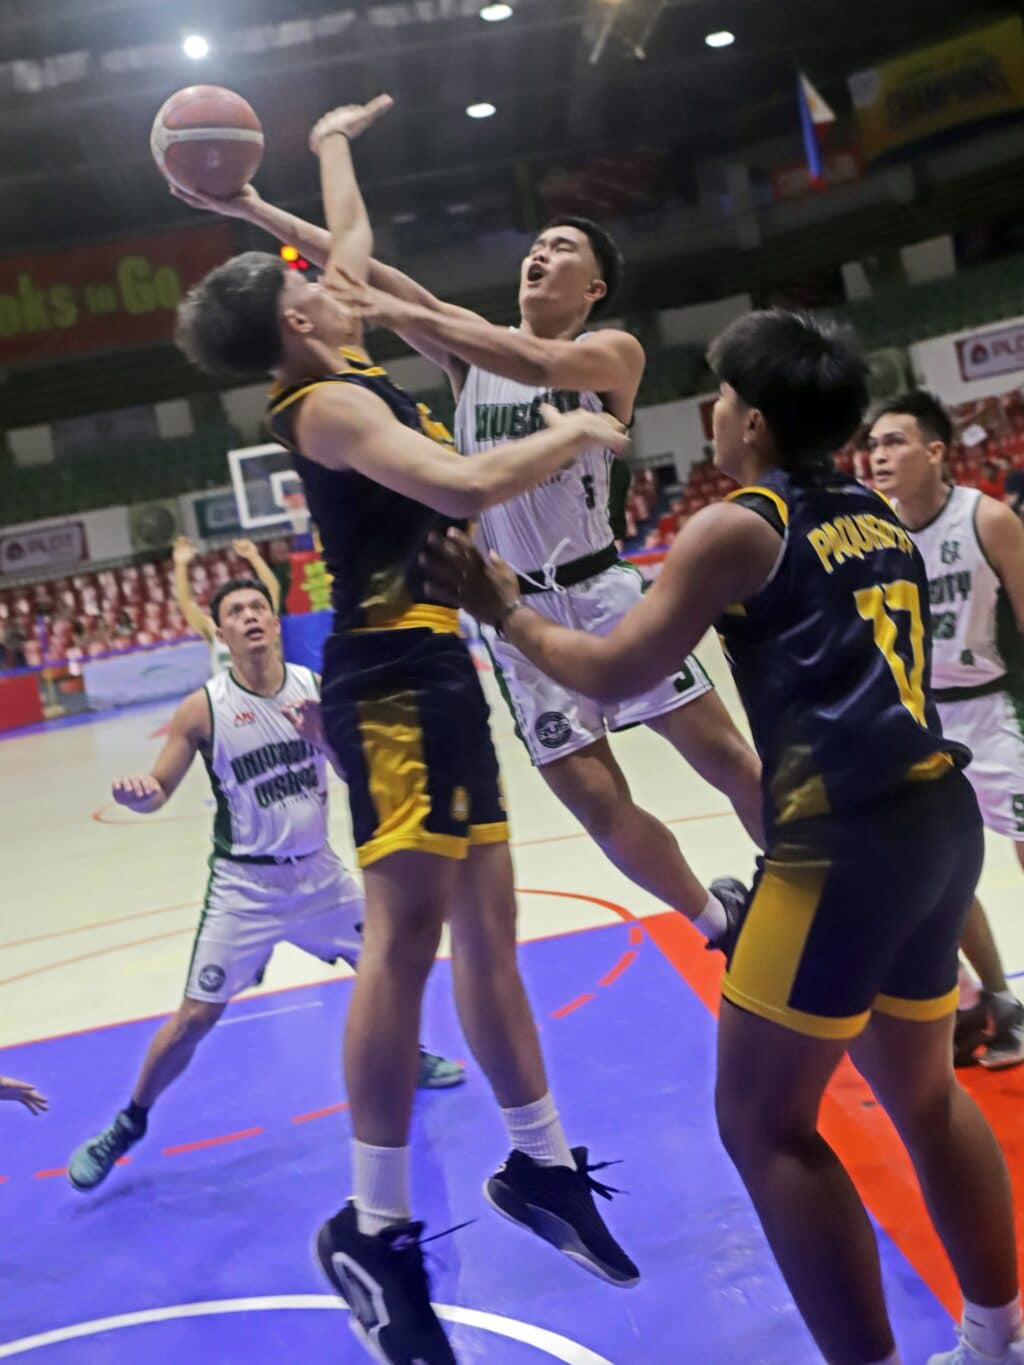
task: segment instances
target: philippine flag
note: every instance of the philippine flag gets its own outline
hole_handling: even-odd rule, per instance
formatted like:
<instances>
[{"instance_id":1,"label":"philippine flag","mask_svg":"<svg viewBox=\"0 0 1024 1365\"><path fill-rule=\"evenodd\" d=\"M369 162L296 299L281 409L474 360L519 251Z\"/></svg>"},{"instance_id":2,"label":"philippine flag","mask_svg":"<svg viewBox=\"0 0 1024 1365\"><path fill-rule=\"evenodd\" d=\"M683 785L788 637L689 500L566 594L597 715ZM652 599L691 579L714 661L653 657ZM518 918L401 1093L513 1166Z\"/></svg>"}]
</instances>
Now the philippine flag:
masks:
<instances>
[{"instance_id":1,"label":"philippine flag","mask_svg":"<svg viewBox=\"0 0 1024 1365\"><path fill-rule=\"evenodd\" d=\"M834 112L805 74L800 72L798 76L798 98L805 150L810 178L815 187L821 188L824 183L821 144L824 137L835 121Z\"/></svg>"}]
</instances>

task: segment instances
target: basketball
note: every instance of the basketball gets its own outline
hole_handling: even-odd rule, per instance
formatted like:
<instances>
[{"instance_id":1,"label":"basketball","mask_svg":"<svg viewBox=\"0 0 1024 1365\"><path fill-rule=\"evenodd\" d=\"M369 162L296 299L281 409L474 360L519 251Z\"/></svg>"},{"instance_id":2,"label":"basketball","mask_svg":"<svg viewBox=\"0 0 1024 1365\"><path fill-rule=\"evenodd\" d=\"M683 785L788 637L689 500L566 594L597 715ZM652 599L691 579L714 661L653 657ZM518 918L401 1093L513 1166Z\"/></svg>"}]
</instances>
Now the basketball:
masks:
<instances>
[{"instance_id":1,"label":"basketball","mask_svg":"<svg viewBox=\"0 0 1024 1365\"><path fill-rule=\"evenodd\" d=\"M153 123L150 146L158 168L168 180L184 189L224 199L237 194L253 177L262 159L264 140L259 118L246 100L230 90L216 86L196 85L178 91L162 105Z\"/></svg>"}]
</instances>

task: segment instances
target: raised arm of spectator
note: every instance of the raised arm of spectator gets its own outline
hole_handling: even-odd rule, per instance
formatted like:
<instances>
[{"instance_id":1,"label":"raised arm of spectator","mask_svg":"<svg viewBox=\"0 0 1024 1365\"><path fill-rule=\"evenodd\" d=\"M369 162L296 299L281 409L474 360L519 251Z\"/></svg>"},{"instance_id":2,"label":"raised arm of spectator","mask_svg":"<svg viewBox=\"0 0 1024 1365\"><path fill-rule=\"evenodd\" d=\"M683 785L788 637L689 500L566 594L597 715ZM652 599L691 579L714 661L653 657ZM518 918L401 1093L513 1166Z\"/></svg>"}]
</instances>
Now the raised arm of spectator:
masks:
<instances>
[{"instance_id":1,"label":"raised arm of spectator","mask_svg":"<svg viewBox=\"0 0 1024 1365\"><path fill-rule=\"evenodd\" d=\"M233 543L233 550L249 564L255 577L268 591L274 613L279 615L280 603L280 583L254 542L247 539L236 539Z\"/></svg>"},{"instance_id":2,"label":"raised arm of spectator","mask_svg":"<svg viewBox=\"0 0 1024 1365\"><path fill-rule=\"evenodd\" d=\"M177 603L189 627L201 635L207 642L211 642L215 637L216 626L213 620L198 604L193 597L189 576L188 567L196 555L196 547L184 536L180 536L175 542L172 553L174 570L174 592Z\"/></svg>"}]
</instances>

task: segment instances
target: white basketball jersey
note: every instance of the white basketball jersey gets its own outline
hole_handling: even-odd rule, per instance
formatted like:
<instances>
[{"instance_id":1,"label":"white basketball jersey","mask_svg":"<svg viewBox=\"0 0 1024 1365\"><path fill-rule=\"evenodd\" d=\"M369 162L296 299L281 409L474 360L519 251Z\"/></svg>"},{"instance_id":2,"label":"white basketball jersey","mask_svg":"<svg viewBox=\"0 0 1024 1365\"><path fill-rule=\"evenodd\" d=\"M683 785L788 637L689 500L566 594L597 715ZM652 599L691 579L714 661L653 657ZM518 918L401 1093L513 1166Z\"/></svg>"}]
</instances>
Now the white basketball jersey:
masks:
<instances>
[{"instance_id":1,"label":"white basketball jersey","mask_svg":"<svg viewBox=\"0 0 1024 1365\"><path fill-rule=\"evenodd\" d=\"M997 604L1002 584L981 547L976 528L977 509L982 493L975 489L954 485L940 514L925 527L908 532L923 557L929 582L932 628L932 684L938 689L980 686L1004 675L1008 669L997 645Z\"/></svg>"},{"instance_id":2,"label":"white basketball jersey","mask_svg":"<svg viewBox=\"0 0 1024 1365\"><path fill-rule=\"evenodd\" d=\"M210 653L210 668L211 678L224 671L230 669L231 661L230 651L227 645L215 635L209 643Z\"/></svg>"},{"instance_id":3,"label":"white basketball jersey","mask_svg":"<svg viewBox=\"0 0 1024 1365\"><path fill-rule=\"evenodd\" d=\"M606 447L596 446L581 453L568 468L561 470L537 487L483 513L478 521L478 538L484 547L494 550L519 571L531 572L546 565L564 564L607 548L614 539L608 517L612 452ZM596 413L605 409L597 393L556 391L524 384L471 366L468 372L455 414L455 445L461 455L472 455L544 428L539 406L547 402L565 412L580 407Z\"/></svg>"},{"instance_id":4,"label":"white basketball jersey","mask_svg":"<svg viewBox=\"0 0 1024 1365\"><path fill-rule=\"evenodd\" d=\"M211 713L212 739L208 758L204 753L216 804L213 845L218 853L237 856L304 856L322 849L327 841L327 766L324 754L299 736L281 708L319 695L314 674L306 668L288 664L282 688L272 698L254 694L239 684L229 670L219 673L205 685Z\"/></svg>"}]
</instances>

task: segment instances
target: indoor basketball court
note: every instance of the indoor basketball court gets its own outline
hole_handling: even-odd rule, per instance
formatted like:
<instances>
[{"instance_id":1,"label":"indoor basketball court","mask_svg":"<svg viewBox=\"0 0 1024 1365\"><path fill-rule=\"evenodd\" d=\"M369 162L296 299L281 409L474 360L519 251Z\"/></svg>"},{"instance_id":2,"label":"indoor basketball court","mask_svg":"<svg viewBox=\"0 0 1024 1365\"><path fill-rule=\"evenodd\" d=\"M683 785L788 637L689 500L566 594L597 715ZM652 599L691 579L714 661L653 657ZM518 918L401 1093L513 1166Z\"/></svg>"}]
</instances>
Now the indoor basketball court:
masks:
<instances>
[{"instance_id":1,"label":"indoor basketball court","mask_svg":"<svg viewBox=\"0 0 1024 1365\"><path fill-rule=\"evenodd\" d=\"M910 556L843 599L873 679L801 698L813 727L857 736L829 766L789 712L764 723L802 776L787 814L825 842L857 815L891 811L950 766L925 696L923 619L956 672L946 703L989 701L1005 720L1004 829L987 817L980 895L996 939L959 1078L995 1133L1009 1164L1018 1248L1024 1239L1024 917L1024 667L1021 559L983 540L981 518L1024 519L1024 15L999 0L931 7L837 0L310 0L287 8L262 0L172 10L148 0L5 0L0 28L0 1100L26 1082L46 1099L0 1104L0 1359L39 1365L356 1365L366 1359L449 1362L431 1305L461 1365L822 1365L804 1318L815 1282L856 1359L885 1314L864 1283L865 1246L839 1246L838 1220L791 1215L826 1166L819 1137L749 1122L792 1097L856 1015L839 1008L835 962L816 972L826 1009L797 1002L796 978L831 931L824 888L841 856L790 858L822 875L814 898L761 944L767 976L793 973L774 1006L720 981L744 913L711 880L753 878L756 850L729 803L651 729L702 693L693 658L659 674L662 702L611 740L636 802L670 828L701 884L703 934L616 869L532 765L521 733L551 752L575 737L582 688L549 709L541 670L498 675L476 622L440 607L419 556L428 532L507 513L516 557L496 637L544 592L596 593L575 627L603 637L658 576L679 535L741 485L777 541L756 589L725 598L696 653L742 735L752 737L722 645L738 621L766 610L776 578L804 609L809 572ZM419 1038L430 1062L465 1064L464 1084L416 1091L406 1170L392 1074L365 1085L368 1029L350 1073L362 1140L357 1142L340 1059L346 1016L374 994L369 944L362 974L280 943L257 985L236 994L159 1103L138 1098L154 1033L197 1003L219 1009L233 987L196 953L218 865L280 887L279 918L311 909L296 864L323 852L325 746L296 719L331 670L323 712L358 712L353 810L373 813L371 837L355 837L345 785L330 772L330 843L345 863L503 843L506 797L518 906L519 957L558 1111L553 1118L524 1028L505 898L474 944L492 989L469 1031L517 1098L502 1112L459 1027L447 928L427 987ZM905 1146L849 1059L827 1086L819 1130L852 1178L876 1232L897 1352L876 1365L924 1365L936 1352L953 1365L1024 1362L1020 1301L979 1297L982 1337L928 1214ZM782 1021L744 1076L764 1107L729 1100L770 1175L804 1176L784 1189L789 1290L715 1119L718 1010L725 1056L732 1028ZM641 1274L628 1293L598 1281L617 1261L546 1230L491 1198L510 1140L530 1179L584 1190ZM558 454L504 503L425 467L593 420L585 441ZM374 458L304 453L298 414L311 389L340 377L377 408ZM716 339L756 313L813 338L813 365L769 354L756 402L718 366ZM958 1190L957 1235L1001 1223L1000 1167L993 1148ZM191 766L171 802L151 769L184 697L202 703L209 729L186 728ZM795 535L774 476L867 506ZM955 994L873 986L870 999L892 1018L942 1025ZM903 491L875 500L913 447L934 478L939 502L915 523ZM224 773L248 761L251 850L225 828ZM232 653L218 604L244 591L268 620ZM685 901L669 842L646 823L649 883ZM830 598L808 652L831 684L841 614ZM326 1255L317 1227L352 1196L350 1241ZM835 390L846 355L858 404L834 442ZM384 828L408 797L421 818L411 844ZM105 1164L88 1190L68 1170L106 1141ZM895 399L884 460L865 416ZM689 754L741 768L696 725ZM265 689L223 671L262 650ZM485 691L505 789L500 795L473 670ZM769 409L797 369L813 401ZM410 991L379 997L376 1027L400 1019ZM418 1243L421 1218L430 1298L407 1272ZM401 889L424 924L443 897ZM892 710L902 743L865 747ZM395 467L396 421L420 454ZM821 448L799 446L821 397ZM222 736L263 722L243 753ZM751 649L774 649L791 626L756 635ZM1004 1218L999 1273L1012 1263Z\"/></svg>"},{"instance_id":2,"label":"indoor basketball court","mask_svg":"<svg viewBox=\"0 0 1024 1365\"><path fill-rule=\"evenodd\" d=\"M198 767L167 811L143 820L108 802L110 774L146 767L171 710L158 706L70 727L12 737L2 744L10 903L32 908L4 947L3 1072L33 1080L51 1099L51 1113L36 1121L5 1112L1 1196L17 1238L6 1254L0 1359L159 1365L187 1356L217 1362L358 1359L311 1257L311 1236L325 1209L345 1196L348 1123L337 1058L350 975L280 947L263 986L234 1002L186 1074L155 1110L148 1137L95 1194L77 1194L66 1181L67 1155L124 1100L157 1020L177 1005L203 887L211 797ZM672 1365L679 1360L811 1365L819 1358L787 1294L738 1178L717 1139L712 1108L718 963L679 916L654 903L607 863L535 775L485 671L510 804L521 921L522 960L570 1141L588 1143L594 1159L622 1161L600 1177L628 1193L616 1196L611 1217L644 1273L640 1286L625 1293L606 1288L494 1215L483 1201L480 1184L502 1154L503 1131L482 1077L471 1061L465 1087L416 1096L413 1195L431 1233L476 1220L430 1247L433 1291L461 1360L516 1365L553 1360L579 1365ZM878 1228L893 1317L905 1359L915 1362L948 1345L958 1292L894 1133L854 1072L843 1069L827 1102L826 1133L852 1169ZM633 730L615 742L639 799L671 825L700 877L749 873L753 850L730 810L653 734ZM1024 1099L1024 1068L961 1074L995 1126L1021 1185L1024 1169L1019 1107ZM1006 842L990 838L982 892L1015 969L1024 974L1024 933L1014 912L1019 873ZM431 983L422 1036L430 1048L465 1057L443 959ZM332 841L351 862L345 794L339 784L332 799ZM701 655L727 696L732 692L716 642L707 640Z\"/></svg>"}]
</instances>

